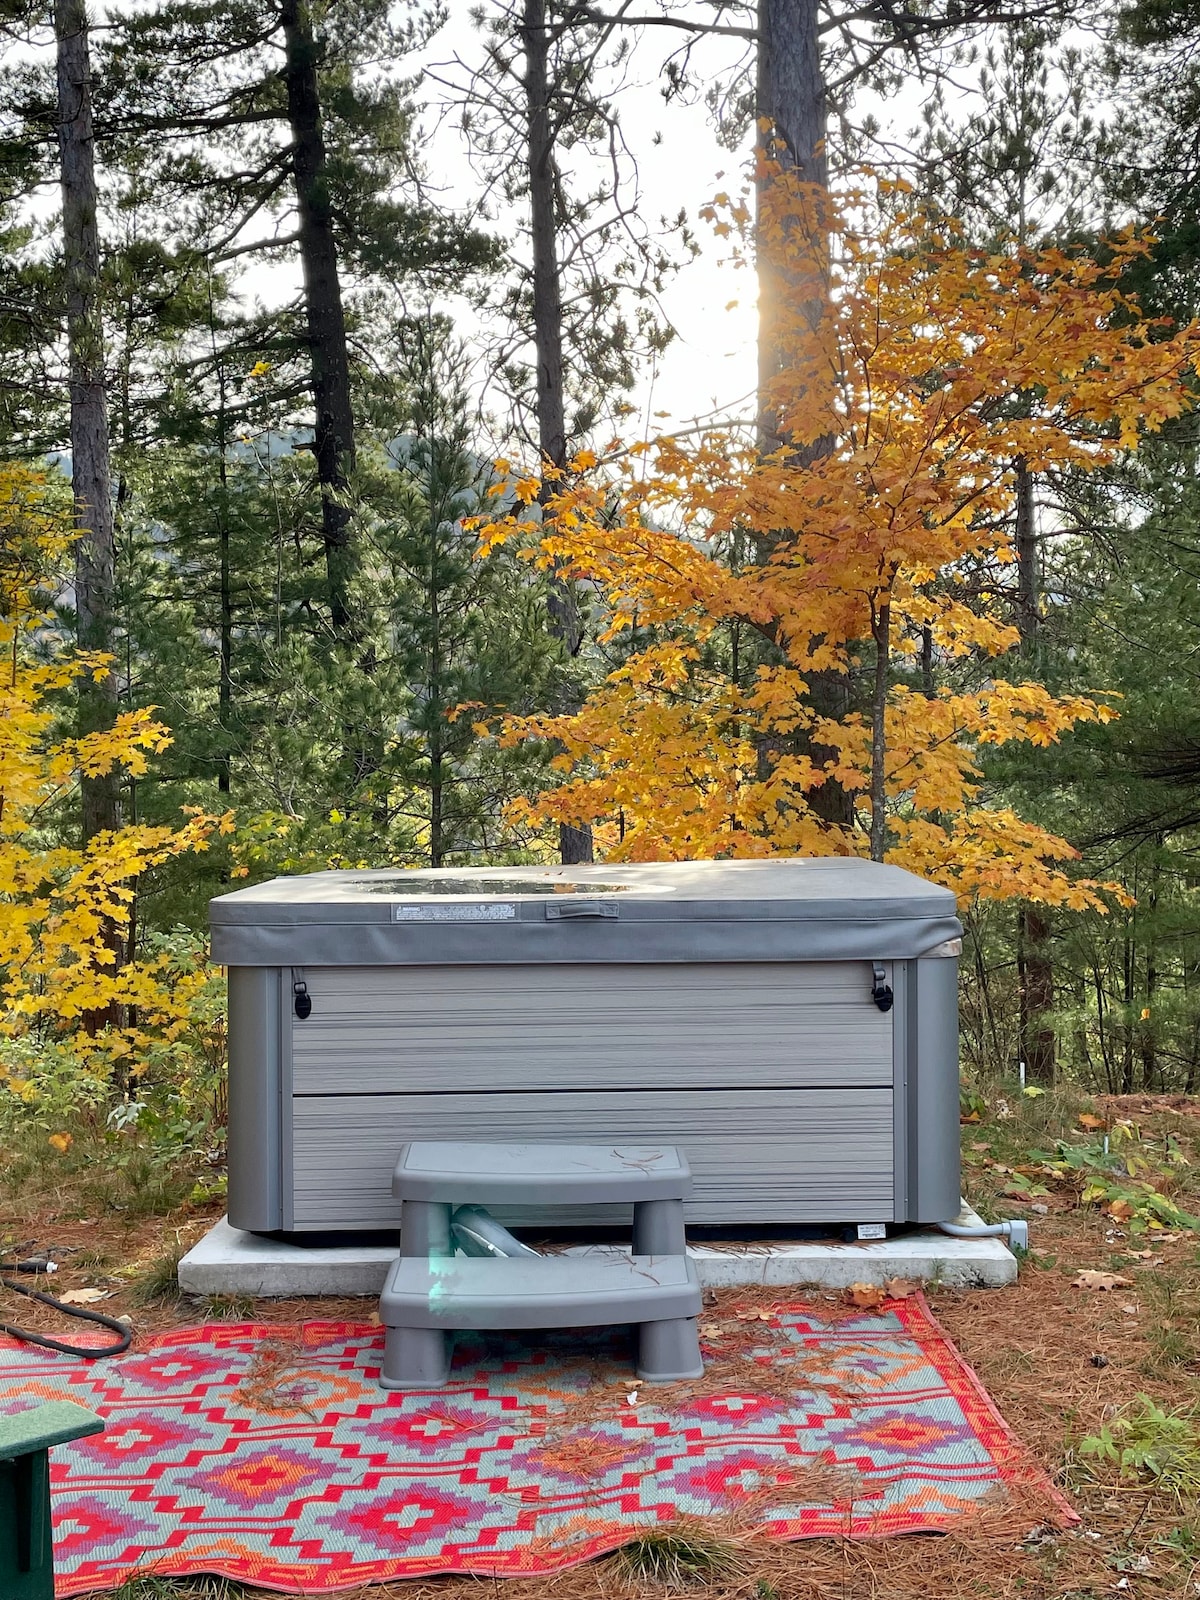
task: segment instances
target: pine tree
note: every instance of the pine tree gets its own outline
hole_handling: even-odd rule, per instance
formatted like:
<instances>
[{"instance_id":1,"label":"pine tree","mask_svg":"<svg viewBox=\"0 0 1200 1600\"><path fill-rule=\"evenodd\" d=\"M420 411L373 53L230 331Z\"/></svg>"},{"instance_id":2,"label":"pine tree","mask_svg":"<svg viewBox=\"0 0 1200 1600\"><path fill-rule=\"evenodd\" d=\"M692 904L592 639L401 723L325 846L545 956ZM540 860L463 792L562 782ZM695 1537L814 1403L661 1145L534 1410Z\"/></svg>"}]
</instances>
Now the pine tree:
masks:
<instances>
[{"instance_id":1,"label":"pine tree","mask_svg":"<svg viewBox=\"0 0 1200 1600\"><path fill-rule=\"evenodd\" d=\"M291 387L288 359L302 358L312 419L312 450L319 493L328 626L334 640L349 641L356 632L347 598L355 563L350 485L356 451L347 279L397 281L421 272L433 279L488 265L491 245L412 198L393 198L408 186L412 108L407 83L369 64L400 59L422 35L422 25L394 26L384 0L331 0L315 7L301 0L168 0L157 8L120 18L102 64L106 86L101 122L115 146L144 162L147 148L159 153L146 170L163 202L175 206L179 244L199 245L214 271L235 259L280 263L295 251L304 281L295 321L281 319L272 342L284 393Z\"/></svg>"},{"instance_id":2,"label":"pine tree","mask_svg":"<svg viewBox=\"0 0 1200 1600\"><path fill-rule=\"evenodd\" d=\"M535 751L533 763L480 738L479 724L502 709L545 705L562 662L539 621L545 588L511 551L478 559L476 538L467 523L485 507L492 473L474 449L467 398L458 375L466 368L465 354L438 319L412 320L401 329L405 373L413 400L410 427L392 448L397 470L376 479L371 540L375 563L389 578L386 608L395 645L385 676L398 687L392 711L398 722L389 760L389 808L417 827L423 857L431 867L496 849L505 843L503 805L533 781L541 764Z\"/></svg>"}]
</instances>

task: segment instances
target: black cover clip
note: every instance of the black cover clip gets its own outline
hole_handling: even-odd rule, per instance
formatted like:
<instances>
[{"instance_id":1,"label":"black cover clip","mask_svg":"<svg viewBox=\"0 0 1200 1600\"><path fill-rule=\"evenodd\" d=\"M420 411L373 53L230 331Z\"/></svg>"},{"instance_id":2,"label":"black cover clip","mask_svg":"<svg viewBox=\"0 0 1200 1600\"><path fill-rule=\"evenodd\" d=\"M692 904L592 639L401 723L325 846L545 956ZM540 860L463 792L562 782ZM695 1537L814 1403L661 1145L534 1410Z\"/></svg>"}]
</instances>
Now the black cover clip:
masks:
<instances>
[{"instance_id":1,"label":"black cover clip","mask_svg":"<svg viewBox=\"0 0 1200 1600\"><path fill-rule=\"evenodd\" d=\"M307 990L307 985L301 972L298 976L293 968L293 979L294 1011L297 1018L303 1020L308 1018L312 1010L312 1000Z\"/></svg>"},{"instance_id":2,"label":"black cover clip","mask_svg":"<svg viewBox=\"0 0 1200 1600\"><path fill-rule=\"evenodd\" d=\"M886 971L883 965L874 962L872 967L873 979L873 985L871 993L871 998L880 1011L886 1013L892 1009L894 1002L894 995L892 989L886 980Z\"/></svg>"}]
</instances>

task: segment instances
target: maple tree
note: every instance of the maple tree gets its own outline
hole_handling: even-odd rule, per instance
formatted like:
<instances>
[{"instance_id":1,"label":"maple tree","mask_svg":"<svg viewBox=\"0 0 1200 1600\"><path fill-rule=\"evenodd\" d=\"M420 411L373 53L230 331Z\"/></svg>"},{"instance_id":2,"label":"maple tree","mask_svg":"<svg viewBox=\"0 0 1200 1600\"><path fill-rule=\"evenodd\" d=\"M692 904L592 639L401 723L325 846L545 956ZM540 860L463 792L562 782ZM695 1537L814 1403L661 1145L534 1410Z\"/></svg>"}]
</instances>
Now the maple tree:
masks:
<instances>
[{"instance_id":1,"label":"maple tree","mask_svg":"<svg viewBox=\"0 0 1200 1600\"><path fill-rule=\"evenodd\" d=\"M1101 697L1052 694L1044 685L958 671L936 688L929 668L1004 657L1019 641L987 579L1014 558L1008 539L1016 472L1096 471L1191 405L1188 379L1200 333L1146 320L1118 280L1149 244L1132 233L1105 241L1103 256L1001 243L985 251L921 208L903 186L878 182L840 199L775 167L761 188L758 248L772 253L781 358L766 395L785 444L764 457L742 430L718 429L575 457L566 470L506 481L520 505L480 527L485 551L526 530L540 492L546 531L530 556L603 590L611 612L606 638L626 654L576 715L512 718L498 730L501 740L555 739L565 781L526 808L532 820L596 824L612 857L629 859L869 853L949 884L966 895L1102 907L1101 886L1063 870L1074 849L1008 808L987 805L979 762L983 748L1022 741L1045 747L1076 724L1117 715ZM831 672L868 683L869 693L840 716L819 715L808 691L812 675ZM752 221L746 194L718 197L710 211L719 235L745 239ZM812 801L825 783L839 783L855 800L849 826L823 821ZM759 641L748 668L737 663L736 639Z\"/></svg>"},{"instance_id":2,"label":"maple tree","mask_svg":"<svg viewBox=\"0 0 1200 1600\"><path fill-rule=\"evenodd\" d=\"M168 733L147 708L118 712L111 726L76 738L62 735L63 696L85 675L105 676L111 656L71 649L54 628L49 602L68 568L74 538L68 499L48 473L18 464L0 464L0 1081L19 1094L27 1088L19 1070L26 1042L64 1044L87 1069L102 1075L120 1062L136 1073L147 1054L187 1029L205 974L161 950L120 963L110 936L127 937L138 875L186 852L204 850L215 831L232 832L232 819L195 813L179 826L129 824L94 834L82 847L55 840L54 813L76 792L82 776L146 772L149 757L170 744ZM118 1019L120 1025L94 1028L97 1013Z\"/></svg>"}]
</instances>

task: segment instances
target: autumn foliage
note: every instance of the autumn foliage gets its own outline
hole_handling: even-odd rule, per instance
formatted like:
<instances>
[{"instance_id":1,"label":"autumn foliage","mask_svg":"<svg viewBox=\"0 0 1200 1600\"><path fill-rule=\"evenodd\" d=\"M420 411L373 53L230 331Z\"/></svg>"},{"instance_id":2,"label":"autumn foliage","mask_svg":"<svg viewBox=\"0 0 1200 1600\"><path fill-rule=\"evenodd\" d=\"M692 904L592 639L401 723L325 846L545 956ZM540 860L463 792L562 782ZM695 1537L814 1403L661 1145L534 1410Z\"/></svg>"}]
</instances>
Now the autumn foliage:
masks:
<instances>
[{"instance_id":1,"label":"autumn foliage","mask_svg":"<svg viewBox=\"0 0 1200 1600\"><path fill-rule=\"evenodd\" d=\"M1016 814L987 804L979 764L987 746L1052 743L1076 724L1116 715L1102 698L1056 695L995 665L1019 642L1008 608L1015 470L1095 472L1191 404L1187 382L1200 333L1150 324L1118 286L1124 264L1148 247L1133 236L1107 241L1102 259L1064 250L976 249L897 190L879 185L833 209L825 195L772 173L761 205L780 360L765 400L780 447L764 455L746 430L717 429L577 459L549 483L534 561L601 590L611 614L605 638L618 663L577 714L510 720L499 737L555 739L565 782L535 801L532 818L596 824L612 856L629 859L848 853L874 854L978 896L1097 906L1098 886L1063 870L1072 848ZM516 482L517 510L482 527L483 549L528 531L540 483L533 475ZM751 223L747 201L720 196L711 213L719 231L737 240ZM852 819L830 823L819 791L835 783L852 798Z\"/></svg>"},{"instance_id":2,"label":"autumn foliage","mask_svg":"<svg viewBox=\"0 0 1200 1600\"><path fill-rule=\"evenodd\" d=\"M205 849L213 831L230 829L230 821L196 814L177 827L130 825L97 836L83 849L58 841L75 805L79 777L120 769L135 776L146 772L148 758L170 742L166 731L147 709L119 713L112 728L77 738L64 731L70 691L84 673L103 674L110 658L65 646L48 611L49 596L61 588L73 538L68 505L47 474L18 465L0 465L0 1077L20 1093L23 1044L62 1044L98 1072L125 1060L137 1071L148 1050L190 1025L193 991L205 981L203 972L183 973L161 954L121 962L138 875L187 851Z\"/></svg>"}]
</instances>

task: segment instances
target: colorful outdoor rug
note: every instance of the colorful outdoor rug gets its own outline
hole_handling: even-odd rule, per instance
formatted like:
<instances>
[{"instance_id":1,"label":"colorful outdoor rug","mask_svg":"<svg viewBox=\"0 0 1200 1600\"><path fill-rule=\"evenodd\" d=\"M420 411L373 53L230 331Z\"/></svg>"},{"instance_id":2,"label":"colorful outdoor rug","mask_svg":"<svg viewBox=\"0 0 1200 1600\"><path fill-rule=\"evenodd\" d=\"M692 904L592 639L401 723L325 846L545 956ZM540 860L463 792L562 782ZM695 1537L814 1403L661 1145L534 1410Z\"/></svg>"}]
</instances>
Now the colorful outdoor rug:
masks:
<instances>
[{"instance_id":1,"label":"colorful outdoor rug","mask_svg":"<svg viewBox=\"0 0 1200 1600\"><path fill-rule=\"evenodd\" d=\"M1069 1521L1071 1513L1025 1456L974 1377L918 1299L827 1321L799 1304L711 1313L703 1329L709 1368L703 1380L654 1390L632 1382L628 1343L621 1333L460 1336L451 1382L444 1390L401 1394L377 1387L383 1330L350 1324L214 1325L168 1333L115 1360L89 1363L0 1343L0 1413L51 1398L70 1398L106 1416L106 1432L51 1454L60 1596L114 1588L135 1572L168 1575L214 1573L292 1593L325 1592L368 1582L435 1573L524 1574L557 1570L619 1546L638 1529L684 1515L718 1519L788 1540L830 1534L862 1538L949 1528L1017 1484L1040 1505L1042 1521Z\"/></svg>"}]
</instances>

